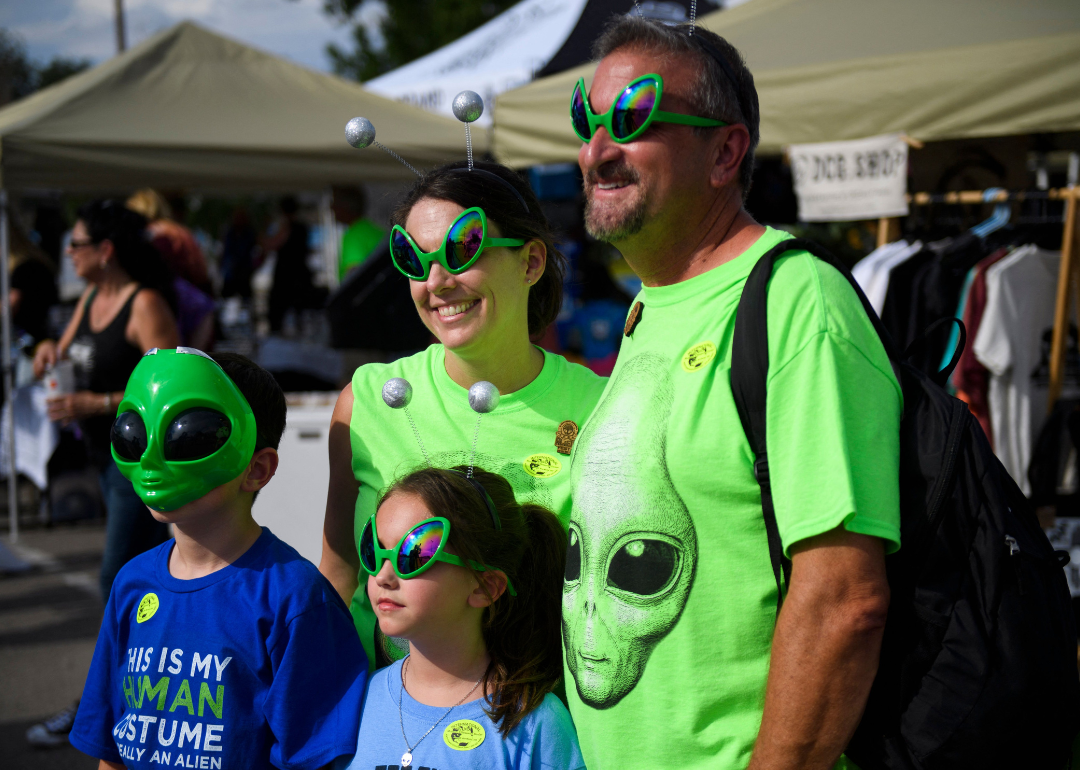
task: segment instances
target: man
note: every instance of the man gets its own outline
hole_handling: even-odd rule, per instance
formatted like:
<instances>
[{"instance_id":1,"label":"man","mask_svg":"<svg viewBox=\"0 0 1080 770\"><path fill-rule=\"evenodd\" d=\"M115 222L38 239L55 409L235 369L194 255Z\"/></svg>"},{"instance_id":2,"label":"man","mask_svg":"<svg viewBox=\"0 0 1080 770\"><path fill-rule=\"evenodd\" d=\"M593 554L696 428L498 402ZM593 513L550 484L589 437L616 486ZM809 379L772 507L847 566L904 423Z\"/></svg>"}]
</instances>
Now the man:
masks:
<instances>
[{"instance_id":1,"label":"man","mask_svg":"<svg viewBox=\"0 0 1080 770\"><path fill-rule=\"evenodd\" d=\"M802 251L778 262L769 288L768 450L776 519L792 572L780 615L751 452L732 397L729 374L735 312L746 277L760 256L788 236L757 224L743 208L758 138L757 98L752 79L736 49L712 33L624 17L598 40L598 64L590 93L575 104L589 233L616 246L643 281L607 391L576 443L572 462L573 504L563 601L567 694L590 770L649 767L827 770L837 762L857 724L875 674L889 598L883 556L899 547L898 434L902 397L885 353L853 290L839 273ZM661 113L646 123L652 101L634 81L650 73L662 79ZM612 106L633 108L600 119Z\"/></svg>"},{"instance_id":2,"label":"man","mask_svg":"<svg viewBox=\"0 0 1080 770\"><path fill-rule=\"evenodd\" d=\"M386 236L386 230L365 217L367 206L367 200L363 189L357 186L335 186L332 191L333 195L332 209L336 220L347 227L343 235L339 263L339 279L343 280L352 269L364 263Z\"/></svg>"}]
</instances>

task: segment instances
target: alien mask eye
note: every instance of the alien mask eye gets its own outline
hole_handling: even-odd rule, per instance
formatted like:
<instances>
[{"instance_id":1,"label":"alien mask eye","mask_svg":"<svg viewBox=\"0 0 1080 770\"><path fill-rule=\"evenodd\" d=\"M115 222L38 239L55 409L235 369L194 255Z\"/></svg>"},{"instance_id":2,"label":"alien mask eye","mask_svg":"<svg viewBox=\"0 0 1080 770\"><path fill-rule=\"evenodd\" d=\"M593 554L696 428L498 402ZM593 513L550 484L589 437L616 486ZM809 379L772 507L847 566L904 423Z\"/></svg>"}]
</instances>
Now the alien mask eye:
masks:
<instances>
[{"instance_id":1,"label":"alien mask eye","mask_svg":"<svg viewBox=\"0 0 1080 770\"><path fill-rule=\"evenodd\" d=\"M148 445L147 433L141 417L135 411L125 411L117 417L112 426L110 440L117 454L121 459L133 462L138 462L146 450Z\"/></svg>"},{"instance_id":2,"label":"alien mask eye","mask_svg":"<svg viewBox=\"0 0 1080 770\"><path fill-rule=\"evenodd\" d=\"M643 538L627 541L612 557L608 570L607 583L610 587L643 597L650 597L663 593L677 576L680 562L679 552L674 545L663 540Z\"/></svg>"},{"instance_id":3,"label":"alien mask eye","mask_svg":"<svg viewBox=\"0 0 1080 770\"><path fill-rule=\"evenodd\" d=\"M201 459L209 456L227 443L231 430L231 423L223 413L207 408L195 408L186 411L172 421L165 432L164 453L166 461L188 461Z\"/></svg>"}]
</instances>

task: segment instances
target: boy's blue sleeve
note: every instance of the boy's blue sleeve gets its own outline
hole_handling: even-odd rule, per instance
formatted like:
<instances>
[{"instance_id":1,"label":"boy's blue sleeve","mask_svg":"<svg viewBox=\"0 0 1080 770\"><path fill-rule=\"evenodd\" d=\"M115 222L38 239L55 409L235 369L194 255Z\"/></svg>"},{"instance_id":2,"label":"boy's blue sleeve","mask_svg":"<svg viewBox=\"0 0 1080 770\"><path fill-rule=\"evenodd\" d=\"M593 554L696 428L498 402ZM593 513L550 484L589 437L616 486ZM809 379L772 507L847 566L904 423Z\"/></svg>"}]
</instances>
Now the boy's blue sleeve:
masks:
<instances>
[{"instance_id":1,"label":"boy's blue sleeve","mask_svg":"<svg viewBox=\"0 0 1080 770\"><path fill-rule=\"evenodd\" d=\"M125 710L122 683L116 681L120 668L118 644L118 625L115 615L114 599L120 591L114 590L107 604L91 664L69 740L73 746L89 756L113 762L122 762L112 732Z\"/></svg>"},{"instance_id":2,"label":"boy's blue sleeve","mask_svg":"<svg viewBox=\"0 0 1080 770\"><path fill-rule=\"evenodd\" d=\"M264 714L276 740L270 752L271 763L284 770L313 770L329 763L337 757L355 754L363 695L368 669L367 658L348 612L340 601L331 599L292 618L270 652L274 678L263 705Z\"/></svg>"}]
</instances>

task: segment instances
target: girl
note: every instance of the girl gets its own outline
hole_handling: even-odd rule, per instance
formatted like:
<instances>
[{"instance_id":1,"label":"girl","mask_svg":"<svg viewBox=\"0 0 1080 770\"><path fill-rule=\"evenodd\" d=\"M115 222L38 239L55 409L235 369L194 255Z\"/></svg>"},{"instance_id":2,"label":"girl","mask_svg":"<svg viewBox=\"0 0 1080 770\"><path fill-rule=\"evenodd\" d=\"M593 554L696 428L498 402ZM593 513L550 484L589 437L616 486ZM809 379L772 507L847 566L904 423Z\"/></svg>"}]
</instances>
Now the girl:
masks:
<instances>
[{"instance_id":1,"label":"girl","mask_svg":"<svg viewBox=\"0 0 1080 770\"><path fill-rule=\"evenodd\" d=\"M565 707L552 692L562 676L560 625L561 589L567 538L557 516L541 506L517 504L511 485L501 476L475 469L470 479L464 466L448 470L425 467L392 485L363 529L359 544L361 564L367 575L367 592L381 627L388 635L409 639L410 655L376 672L370 680L362 713L357 752L349 768L369 770L376 767L584 768L572 722Z\"/></svg>"}]
</instances>

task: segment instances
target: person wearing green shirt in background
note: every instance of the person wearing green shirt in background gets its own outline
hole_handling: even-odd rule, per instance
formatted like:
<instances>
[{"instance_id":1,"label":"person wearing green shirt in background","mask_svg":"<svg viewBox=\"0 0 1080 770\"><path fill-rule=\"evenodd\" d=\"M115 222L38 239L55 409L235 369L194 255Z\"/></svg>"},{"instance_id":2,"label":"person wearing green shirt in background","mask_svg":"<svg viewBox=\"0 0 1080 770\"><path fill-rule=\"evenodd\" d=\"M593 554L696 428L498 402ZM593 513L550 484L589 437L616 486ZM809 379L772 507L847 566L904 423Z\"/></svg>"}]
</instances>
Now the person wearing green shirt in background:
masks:
<instances>
[{"instance_id":1,"label":"person wearing green shirt in background","mask_svg":"<svg viewBox=\"0 0 1080 770\"><path fill-rule=\"evenodd\" d=\"M642 282L606 392L573 448L568 563L563 588L563 635L569 704L589 770L648 767L826 770L836 765L861 715L876 670L889 599L884 556L899 547L898 431L903 399L884 349L851 286L835 269L800 251L779 260L769 286L767 416L770 479L780 536L793 568L780 614L751 451L733 401L729 376L735 312L746 277L760 256L789 235L756 223L743 207L759 134L756 90L738 51L712 32L626 16L617 20L597 43L598 66L588 94L581 82L570 102L587 202L586 227L594 237L615 244Z\"/></svg>"},{"instance_id":2,"label":"person wearing green shirt in background","mask_svg":"<svg viewBox=\"0 0 1080 770\"><path fill-rule=\"evenodd\" d=\"M343 235L339 263L339 280L343 280L350 271L365 262L387 235L385 230L365 217L367 210L367 199L364 190L357 186L333 186L332 209L336 220L347 227Z\"/></svg>"},{"instance_id":3,"label":"person wearing green shirt in background","mask_svg":"<svg viewBox=\"0 0 1080 770\"><path fill-rule=\"evenodd\" d=\"M422 320L439 342L416 354L388 364L370 364L359 367L337 401L330 431L330 477L320 569L350 606L357 629L371 661L392 659L398 652L378 631L364 580L359 580L358 541L379 497L394 480L428 463L443 468L472 463L474 449L476 466L507 478L519 501L540 504L555 512L565 525L570 513L569 453L578 428L589 417L603 390L607 379L531 344L560 313L564 262L554 246L552 232L532 190L515 172L496 163L477 162L471 172L458 162L427 172L406 197L391 219L429 257L457 234L464 236L460 244L476 261L452 272L433 258L423 278L410 277L410 293ZM495 384L501 395L497 407L479 421L469 405L468 389L479 380ZM385 381L397 377L408 380L414 390L408 413L385 405L380 394ZM480 228L459 232L464 215L476 206L486 214L486 238L506 239L517 245L482 245ZM395 262L413 259L413 248L401 231L394 231L401 251L393 251ZM452 253L441 257L452 264Z\"/></svg>"}]
</instances>

